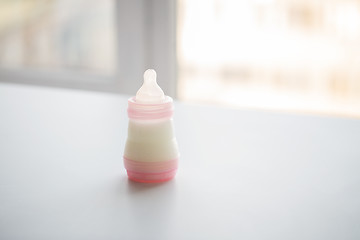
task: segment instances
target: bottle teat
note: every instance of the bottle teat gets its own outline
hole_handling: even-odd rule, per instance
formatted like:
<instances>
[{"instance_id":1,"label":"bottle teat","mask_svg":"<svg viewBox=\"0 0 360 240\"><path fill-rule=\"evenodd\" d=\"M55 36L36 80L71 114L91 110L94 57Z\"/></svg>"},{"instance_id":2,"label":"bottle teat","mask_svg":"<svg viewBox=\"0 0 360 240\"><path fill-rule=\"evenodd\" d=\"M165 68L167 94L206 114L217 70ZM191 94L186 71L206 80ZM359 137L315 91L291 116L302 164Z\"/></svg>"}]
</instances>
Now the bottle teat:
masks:
<instances>
[{"instance_id":1,"label":"bottle teat","mask_svg":"<svg viewBox=\"0 0 360 240\"><path fill-rule=\"evenodd\" d=\"M144 76L144 80L143 84L136 94L135 101L141 103L160 103L164 101L165 100L165 96L163 91L158 85L156 81L156 74L155 70L151 69L149 69L145 71Z\"/></svg>"}]
</instances>

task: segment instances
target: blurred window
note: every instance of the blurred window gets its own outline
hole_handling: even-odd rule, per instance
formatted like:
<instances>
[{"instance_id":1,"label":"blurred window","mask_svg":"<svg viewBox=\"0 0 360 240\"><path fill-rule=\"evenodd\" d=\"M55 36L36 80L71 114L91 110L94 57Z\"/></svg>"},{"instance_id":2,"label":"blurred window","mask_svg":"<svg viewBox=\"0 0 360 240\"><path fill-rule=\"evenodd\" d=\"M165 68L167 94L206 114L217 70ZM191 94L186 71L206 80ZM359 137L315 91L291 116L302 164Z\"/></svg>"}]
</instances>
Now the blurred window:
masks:
<instances>
[{"instance_id":1,"label":"blurred window","mask_svg":"<svg viewBox=\"0 0 360 240\"><path fill-rule=\"evenodd\" d=\"M138 89L142 81L143 72L148 68L154 68L158 71L159 82L167 93L173 96L175 94L176 62L175 28L176 0L163 0L159 1L143 0L9 0L0 0L0 81L53 86L125 93L132 94Z\"/></svg>"},{"instance_id":2,"label":"blurred window","mask_svg":"<svg viewBox=\"0 0 360 240\"><path fill-rule=\"evenodd\" d=\"M309 0L256 0L252 1L240 0L178 0L178 97L183 100L235 106L332 114L338 114L350 116L360 116L360 2L356 0L313 1Z\"/></svg>"},{"instance_id":3,"label":"blurred window","mask_svg":"<svg viewBox=\"0 0 360 240\"><path fill-rule=\"evenodd\" d=\"M309 0L177 0L177 25L175 26L174 0L153 1L147 0L136 1L128 0L1 0L0 5L0 80L44 84L58 78L56 86L65 85L84 89L89 82L93 83L88 89L134 93L141 81L142 71L150 67L157 69L160 83L171 96L175 87L175 30L177 37L177 94L179 99L186 101L255 108L360 116L360 2L356 0L313 1ZM37 71L30 75L28 69ZM79 73L87 73L74 78Z\"/></svg>"},{"instance_id":4,"label":"blurred window","mask_svg":"<svg viewBox=\"0 0 360 240\"><path fill-rule=\"evenodd\" d=\"M29 68L34 69L61 70L65 69L74 71L78 71L108 75L114 74L115 68L116 47L115 38L115 14L114 1L107 0L103 1L87 0L4 0L0 2L0 67L8 69L20 69Z\"/></svg>"}]
</instances>

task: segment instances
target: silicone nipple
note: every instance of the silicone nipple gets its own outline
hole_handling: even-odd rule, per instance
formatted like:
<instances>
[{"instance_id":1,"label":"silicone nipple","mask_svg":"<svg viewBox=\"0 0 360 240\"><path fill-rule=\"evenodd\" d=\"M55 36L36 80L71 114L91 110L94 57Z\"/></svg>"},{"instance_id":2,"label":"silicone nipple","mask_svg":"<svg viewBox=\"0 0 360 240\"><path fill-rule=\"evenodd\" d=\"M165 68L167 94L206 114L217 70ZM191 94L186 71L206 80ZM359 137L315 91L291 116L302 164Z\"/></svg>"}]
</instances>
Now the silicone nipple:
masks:
<instances>
[{"instance_id":1,"label":"silicone nipple","mask_svg":"<svg viewBox=\"0 0 360 240\"><path fill-rule=\"evenodd\" d=\"M149 69L145 71L144 76L144 80L143 84L136 94L135 101L141 103L160 103L164 101L165 100L165 96L163 91L162 90L158 85L156 81L156 74L155 70L151 69Z\"/></svg>"}]
</instances>

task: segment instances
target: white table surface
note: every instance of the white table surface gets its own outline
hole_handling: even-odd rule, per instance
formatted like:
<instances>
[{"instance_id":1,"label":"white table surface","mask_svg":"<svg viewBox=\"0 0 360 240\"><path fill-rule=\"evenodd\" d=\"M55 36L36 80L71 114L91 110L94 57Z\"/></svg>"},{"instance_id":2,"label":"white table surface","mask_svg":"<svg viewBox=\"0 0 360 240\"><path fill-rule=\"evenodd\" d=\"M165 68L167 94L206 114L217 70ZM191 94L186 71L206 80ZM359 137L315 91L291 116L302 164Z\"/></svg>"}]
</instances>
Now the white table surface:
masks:
<instances>
[{"instance_id":1,"label":"white table surface","mask_svg":"<svg viewBox=\"0 0 360 240\"><path fill-rule=\"evenodd\" d=\"M215 107L195 106L176 103L175 128L181 154L179 173L174 180L163 184L139 184L128 181L123 166L122 158L127 129L127 97L111 94L6 84L0 84L0 240L23 239L84 239L88 240L95 239L157 239L287 239L360 239L360 120L285 114L257 111L224 109Z\"/></svg>"}]
</instances>

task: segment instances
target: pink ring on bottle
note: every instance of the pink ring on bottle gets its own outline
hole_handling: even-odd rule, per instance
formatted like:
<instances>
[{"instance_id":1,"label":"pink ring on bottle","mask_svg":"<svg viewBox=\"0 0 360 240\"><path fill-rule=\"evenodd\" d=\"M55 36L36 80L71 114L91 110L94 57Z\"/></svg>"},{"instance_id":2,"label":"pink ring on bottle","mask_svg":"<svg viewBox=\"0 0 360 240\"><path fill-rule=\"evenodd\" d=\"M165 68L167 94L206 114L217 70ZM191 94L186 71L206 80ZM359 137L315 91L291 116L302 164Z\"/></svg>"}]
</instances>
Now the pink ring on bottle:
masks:
<instances>
[{"instance_id":1,"label":"pink ring on bottle","mask_svg":"<svg viewBox=\"0 0 360 240\"><path fill-rule=\"evenodd\" d=\"M165 96L165 101L161 103L152 104L146 103L140 103L136 102L135 97L131 97L128 101L128 108L127 112L130 119L147 120L152 120L156 119L169 118L173 115L173 106L172 102L173 102L172 98L168 96Z\"/></svg>"},{"instance_id":2,"label":"pink ring on bottle","mask_svg":"<svg viewBox=\"0 0 360 240\"><path fill-rule=\"evenodd\" d=\"M124 163L129 179L138 182L154 183L159 182L163 182L167 181L171 179L175 176L178 166L178 159L170 160L166 161L152 162L147 162L137 161L131 160L123 156L124 160Z\"/></svg>"}]
</instances>

